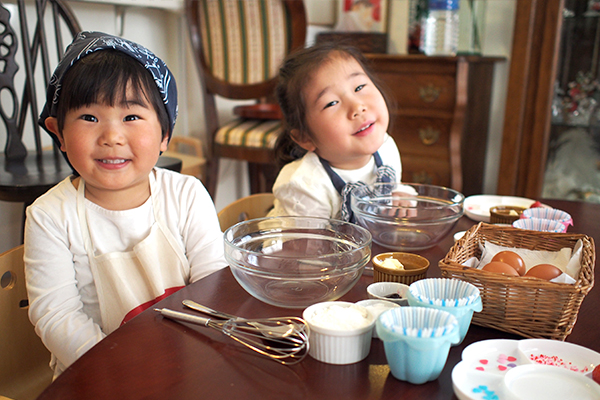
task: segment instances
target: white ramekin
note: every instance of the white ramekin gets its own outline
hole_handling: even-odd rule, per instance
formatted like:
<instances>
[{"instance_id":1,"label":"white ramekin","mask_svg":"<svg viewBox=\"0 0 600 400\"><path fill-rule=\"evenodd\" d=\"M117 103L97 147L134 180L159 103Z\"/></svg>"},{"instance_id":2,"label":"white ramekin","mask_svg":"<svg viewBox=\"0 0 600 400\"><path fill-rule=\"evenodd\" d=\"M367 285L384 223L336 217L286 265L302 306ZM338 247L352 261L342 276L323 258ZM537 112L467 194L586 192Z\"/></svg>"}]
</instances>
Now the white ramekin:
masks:
<instances>
[{"instance_id":1,"label":"white ramekin","mask_svg":"<svg viewBox=\"0 0 600 400\"><path fill-rule=\"evenodd\" d=\"M370 299L362 300L355 303L364 307L373 315L376 321L382 312L386 311L391 308L401 307L399 304L388 300L383 300L372 298L374 299ZM378 338L377 334L376 329L373 329L372 336L374 338Z\"/></svg>"},{"instance_id":2,"label":"white ramekin","mask_svg":"<svg viewBox=\"0 0 600 400\"><path fill-rule=\"evenodd\" d=\"M367 357L370 351L372 337L372 333L375 323L375 318L367 309L359 305L353 303L340 301L332 301L330 302L323 302L312 305L305 309L303 313L303 318L309 324L310 332L309 345L310 343L309 355L319 361L331 364L350 364L358 362ZM353 306L363 308L368 316L368 325L360 328L348 330L346 329L332 329L322 327L311 322L314 314L317 310L331 306L336 305L342 307L348 307Z\"/></svg>"}]
</instances>

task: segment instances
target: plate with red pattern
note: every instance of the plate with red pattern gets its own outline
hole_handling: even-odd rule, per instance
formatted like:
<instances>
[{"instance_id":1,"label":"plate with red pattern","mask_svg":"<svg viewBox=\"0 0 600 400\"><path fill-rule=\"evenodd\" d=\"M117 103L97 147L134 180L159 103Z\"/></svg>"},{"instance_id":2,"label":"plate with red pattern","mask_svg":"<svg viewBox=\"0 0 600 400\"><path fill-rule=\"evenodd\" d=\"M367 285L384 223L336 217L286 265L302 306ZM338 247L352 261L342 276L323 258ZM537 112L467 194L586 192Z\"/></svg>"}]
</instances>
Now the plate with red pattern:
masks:
<instances>
[{"instance_id":1,"label":"plate with red pattern","mask_svg":"<svg viewBox=\"0 0 600 400\"><path fill-rule=\"evenodd\" d=\"M557 366L585 374L591 372L596 366L600 364L600 354L590 349L573 343L544 339L522 339L517 345L519 353L526 357L530 362L538 364Z\"/></svg>"},{"instance_id":2,"label":"plate with red pattern","mask_svg":"<svg viewBox=\"0 0 600 400\"><path fill-rule=\"evenodd\" d=\"M506 390L505 377L508 372L514 370L511 374L511 382L523 372L522 380L532 375L526 369L517 367L527 365L539 365L554 366L584 375L600 364L600 354L584 347L575 344L546 339L525 339L521 340L493 339L473 343L465 348L462 353L462 361L455 366L452 372L453 389L456 396L461 400L500 400L513 399L512 395L507 396L502 390ZM579 381L570 379L566 381L570 384L579 385ZM589 379L592 389L600 389L595 387L596 383Z\"/></svg>"}]
</instances>

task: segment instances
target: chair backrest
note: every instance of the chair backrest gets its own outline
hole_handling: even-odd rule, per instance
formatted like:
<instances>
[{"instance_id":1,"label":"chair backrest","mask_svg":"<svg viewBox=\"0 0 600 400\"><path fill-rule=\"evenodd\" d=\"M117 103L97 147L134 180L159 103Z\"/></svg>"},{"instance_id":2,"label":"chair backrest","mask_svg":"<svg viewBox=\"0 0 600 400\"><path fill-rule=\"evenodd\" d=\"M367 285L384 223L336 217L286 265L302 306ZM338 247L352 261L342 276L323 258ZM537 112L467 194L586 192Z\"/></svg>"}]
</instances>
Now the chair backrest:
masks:
<instances>
[{"instance_id":1,"label":"chair backrest","mask_svg":"<svg viewBox=\"0 0 600 400\"><path fill-rule=\"evenodd\" d=\"M250 195L237 200L223 208L218 214L221 230L223 231L239 222L251 219L265 217L273 205L275 196L271 193L258 193L256 194Z\"/></svg>"},{"instance_id":2,"label":"chair backrest","mask_svg":"<svg viewBox=\"0 0 600 400\"><path fill-rule=\"evenodd\" d=\"M49 366L50 354L35 332L33 326L28 317L28 304L24 273L23 244L0 255L0 395L16 399L35 399L52 380L53 372Z\"/></svg>"},{"instance_id":3,"label":"chair backrest","mask_svg":"<svg viewBox=\"0 0 600 400\"><path fill-rule=\"evenodd\" d=\"M306 15L303 2L299 0L251 0L247 1L231 0L185 0L186 14L192 47L203 91L207 136L214 134L219 125L214 96L218 95L230 99L264 99L272 96L275 87L277 73L282 60L293 50L304 46L306 35Z\"/></svg>"},{"instance_id":4,"label":"chair backrest","mask_svg":"<svg viewBox=\"0 0 600 400\"><path fill-rule=\"evenodd\" d=\"M194 176L201 180L204 180L204 172L206 161L202 147L202 142L198 139L194 137L180 136L173 136L170 141L167 151L163 152L162 156L168 156L178 158L182 161L181 173Z\"/></svg>"},{"instance_id":5,"label":"chair backrest","mask_svg":"<svg viewBox=\"0 0 600 400\"><path fill-rule=\"evenodd\" d=\"M81 29L72 11L62 0L38 0L34 2L22 0L0 1L0 25L3 29L0 35L0 46L2 50L0 57L5 66L0 73L0 89L6 97L9 93L10 101L0 100L0 112L6 128L6 145L4 153L7 160L24 159L27 155L27 149L24 140L24 131L32 131L37 154L41 155L43 147L37 122L41 105L45 100L45 90L51 76L53 66L57 65L67 45ZM17 75L18 70L22 71Z\"/></svg>"}]
</instances>

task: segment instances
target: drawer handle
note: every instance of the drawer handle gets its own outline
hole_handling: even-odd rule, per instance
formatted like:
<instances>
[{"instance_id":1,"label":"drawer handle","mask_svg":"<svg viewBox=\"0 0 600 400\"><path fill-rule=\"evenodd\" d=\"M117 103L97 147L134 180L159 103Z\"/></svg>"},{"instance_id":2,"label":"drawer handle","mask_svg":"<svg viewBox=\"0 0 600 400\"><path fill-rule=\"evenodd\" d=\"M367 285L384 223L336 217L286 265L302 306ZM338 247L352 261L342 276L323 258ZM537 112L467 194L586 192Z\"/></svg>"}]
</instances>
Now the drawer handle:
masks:
<instances>
[{"instance_id":1,"label":"drawer handle","mask_svg":"<svg viewBox=\"0 0 600 400\"><path fill-rule=\"evenodd\" d=\"M425 171L420 171L418 172L413 172L412 175L412 181L416 183L427 184L432 184L433 180L433 178L430 174Z\"/></svg>"},{"instance_id":2,"label":"drawer handle","mask_svg":"<svg viewBox=\"0 0 600 400\"><path fill-rule=\"evenodd\" d=\"M430 126L427 126L429 127L419 129L418 133L421 141L424 145L429 146L433 145L434 144L439 140L441 133L439 130L434 129Z\"/></svg>"},{"instance_id":3,"label":"drawer handle","mask_svg":"<svg viewBox=\"0 0 600 400\"><path fill-rule=\"evenodd\" d=\"M420 97L424 102L431 103L437 100L438 99L441 92L441 88L437 87L432 84L428 84L427 86L423 86L419 88L419 95Z\"/></svg>"}]
</instances>

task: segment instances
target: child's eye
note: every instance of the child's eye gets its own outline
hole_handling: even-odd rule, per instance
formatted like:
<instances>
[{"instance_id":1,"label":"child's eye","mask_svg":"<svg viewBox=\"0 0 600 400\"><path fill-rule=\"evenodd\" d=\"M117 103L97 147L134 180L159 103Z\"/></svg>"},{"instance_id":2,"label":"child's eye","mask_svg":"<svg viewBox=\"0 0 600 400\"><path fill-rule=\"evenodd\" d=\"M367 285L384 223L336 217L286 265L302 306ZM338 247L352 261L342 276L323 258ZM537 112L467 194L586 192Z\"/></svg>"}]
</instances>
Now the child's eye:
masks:
<instances>
[{"instance_id":1,"label":"child's eye","mask_svg":"<svg viewBox=\"0 0 600 400\"><path fill-rule=\"evenodd\" d=\"M327 103L323 109L325 109L333 106L339 103L337 102L339 101L334 101Z\"/></svg>"},{"instance_id":2,"label":"child's eye","mask_svg":"<svg viewBox=\"0 0 600 400\"><path fill-rule=\"evenodd\" d=\"M129 115L124 118L124 121L134 121L139 119L139 116L135 115Z\"/></svg>"},{"instance_id":3,"label":"child's eye","mask_svg":"<svg viewBox=\"0 0 600 400\"><path fill-rule=\"evenodd\" d=\"M96 122L98 121L96 117L92 115L86 114L84 115L82 115L81 118L82 119L85 121L92 122Z\"/></svg>"},{"instance_id":4,"label":"child's eye","mask_svg":"<svg viewBox=\"0 0 600 400\"><path fill-rule=\"evenodd\" d=\"M359 85L355 90L355 92L357 92L363 89L366 85L367 84L361 84L363 85Z\"/></svg>"}]
</instances>

